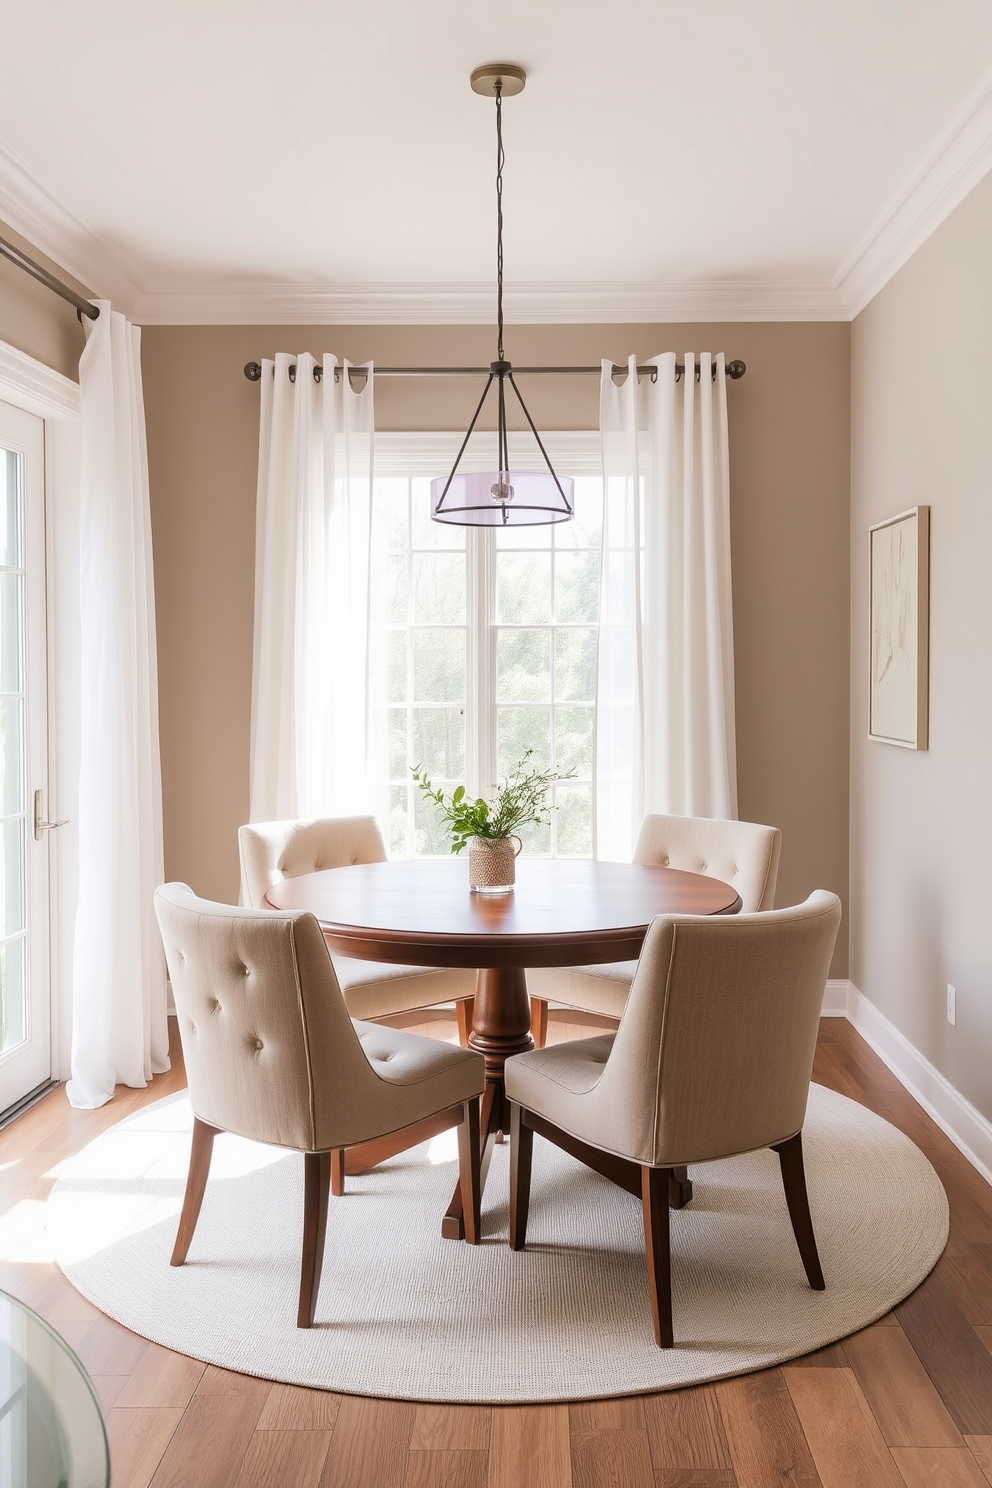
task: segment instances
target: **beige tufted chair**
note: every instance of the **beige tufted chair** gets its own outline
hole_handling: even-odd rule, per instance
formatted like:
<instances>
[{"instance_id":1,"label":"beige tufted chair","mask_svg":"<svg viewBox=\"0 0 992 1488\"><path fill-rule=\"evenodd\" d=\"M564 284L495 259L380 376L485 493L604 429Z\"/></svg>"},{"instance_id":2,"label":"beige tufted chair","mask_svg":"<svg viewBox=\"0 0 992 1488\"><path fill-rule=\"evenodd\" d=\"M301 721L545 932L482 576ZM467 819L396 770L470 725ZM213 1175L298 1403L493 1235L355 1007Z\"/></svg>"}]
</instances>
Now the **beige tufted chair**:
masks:
<instances>
[{"instance_id":1,"label":"beige tufted chair","mask_svg":"<svg viewBox=\"0 0 992 1488\"><path fill-rule=\"evenodd\" d=\"M743 913L773 909L782 837L778 828L740 821L649 814L644 818L633 856L634 863L667 866L716 878L734 886L741 898ZM637 963L627 961L579 967L531 969L526 976L532 1003L532 1031L537 1047L544 1046L548 1002L553 1001L588 1012L620 1019Z\"/></svg>"},{"instance_id":2,"label":"beige tufted chair","mask_svg":"<svg viewBox=\"0 0 992 1488\"><path fill-rule=\"evenodd\" d=\"M372 1024L351 1021L317 922L312 915L246 910L198 899L185 884L169 884L156 891L155 906L165 948L183 1047L194 1126L190 1165L172 1264L182 1265L192 1240L205 1189L214 1137L223 1130L260 1142L301 1150L304 1155L304 1230L298 1326L312 1325L320 1280L329 1193L337 1173L336 1193L343 1189L344 1149L398 1131L443 1112L458 1127L460 1175L467 1238L474 1244L479 1238L479 1099L486 1079L483 1056L442 1042Z\"/></svg>"},{"instance_id":3,"label":"beige tufted chair","mask_svg":"<svg viewBox=\"0 0 992 1488\"><path fill-rule=\"evenodd\" d=\"M254 908L261 910L266 890L284 879L350 864L384 862L387 856L379 829L372 816L248 824L238 830L244 899ZM368 1020L453 1000L456 1004L460 1043L467 1047L475 982L475 971L371 962L334 955L334 965L346 1005L352 1016Z\"/></svg>"},{"instance_id":4,"label":"beige tufted chair","mask_svg":"<svg viewBox=\"0 0 992 1488\"><path fill-rule=\"evenodd\" d=\"M521 1249L526 1239L533 1132L539 1133L642 1199L646 1254L656 1342L673 1347L669 1244L669 1193L675 1168L771 1146L778 1153L789 1213L809 1284L820 1291L824 1286L807 1199L801 1141L822 998L841 915L838 898L818 890L801 906L765 913L733 916L658 916L646 936L618 1031L514 1056L505 1061L505 1089L511 1104L511 1247Z\"/></svg>"}]
</instances>

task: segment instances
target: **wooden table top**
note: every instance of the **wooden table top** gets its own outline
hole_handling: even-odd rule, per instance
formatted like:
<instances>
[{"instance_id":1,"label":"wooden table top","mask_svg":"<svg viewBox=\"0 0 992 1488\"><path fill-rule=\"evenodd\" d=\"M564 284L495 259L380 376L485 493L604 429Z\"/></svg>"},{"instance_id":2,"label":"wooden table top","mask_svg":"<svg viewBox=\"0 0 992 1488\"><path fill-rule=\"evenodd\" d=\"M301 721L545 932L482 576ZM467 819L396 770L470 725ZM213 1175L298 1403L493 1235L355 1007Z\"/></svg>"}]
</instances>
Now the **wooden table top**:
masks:
<instances>
[{"instance_id":1,"label":"wooden table top","mask_svg":"<svg viewBox=\"0 0 992 1488\"><path fill-rule=\"evenodd\" d=\"M314 913L332 950L354 958L417 964L473 967L578 965L636 958L650 921L658 914L725 914L738 912L741 900L732 886L710 877L662 867L574 860L521 857L516 864L517 884L512 892L501 896L470 893L466 858L404 860L351 866L287 878L269 890L266 897L273 908Z\"/></svg>"}]
</instances>

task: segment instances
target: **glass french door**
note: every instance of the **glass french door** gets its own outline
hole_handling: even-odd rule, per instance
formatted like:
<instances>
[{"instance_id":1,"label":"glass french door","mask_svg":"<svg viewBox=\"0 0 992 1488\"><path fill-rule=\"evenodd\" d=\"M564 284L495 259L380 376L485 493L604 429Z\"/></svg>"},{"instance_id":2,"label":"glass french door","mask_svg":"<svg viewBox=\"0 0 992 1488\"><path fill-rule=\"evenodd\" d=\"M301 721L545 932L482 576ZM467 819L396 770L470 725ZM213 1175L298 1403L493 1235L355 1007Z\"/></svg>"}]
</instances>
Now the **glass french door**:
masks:
<instances>
[{"instance_id":1,"label":"glass french door","mask_svg":"<svg viewBox=\"0 0 992 1488\"><path fill-rule=\"evenodd\" d=\"M47 792L47 654L44 422L39 418L0 402L0 1114L51 1077L51 1014Z\"/></svg>"}]
</instances>

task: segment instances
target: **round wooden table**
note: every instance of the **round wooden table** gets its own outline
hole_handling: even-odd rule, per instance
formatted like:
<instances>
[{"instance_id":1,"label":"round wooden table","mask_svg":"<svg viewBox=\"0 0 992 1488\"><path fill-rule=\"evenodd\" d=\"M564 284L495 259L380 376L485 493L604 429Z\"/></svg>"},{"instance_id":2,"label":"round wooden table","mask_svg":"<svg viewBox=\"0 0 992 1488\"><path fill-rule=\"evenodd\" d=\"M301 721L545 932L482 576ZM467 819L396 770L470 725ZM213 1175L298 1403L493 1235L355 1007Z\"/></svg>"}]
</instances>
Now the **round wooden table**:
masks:
<instances>
[{"instance_id":1,"label":"round wooden table","mask_svg":"<svg viewBox=\"0 0 992 1488\"><path fill-rule=\"evenodd\" d=\"M353 958L407 964L476 968L477 982L469 1044L485 1056L487 1080L481 1118L484 1172L494 1137L507 1126L502 1070L506 1057L533 1048L525 968L603 963L637 958L650 921L659 914L732 914L740 910L741 900L732 886L711 877L656 866L522 857L516 864L517 882L513 892L500 895L473 894L468 888L467 861L458 858L409 860L355 865L288 878L266 891L273 908L314 913L330 950ZM441 1232L452 1237L461 1232L460 1204L453 1201ZM361 1159L349 1152L348 1171L360 1171Z\"/></svg>"}]
</instances>

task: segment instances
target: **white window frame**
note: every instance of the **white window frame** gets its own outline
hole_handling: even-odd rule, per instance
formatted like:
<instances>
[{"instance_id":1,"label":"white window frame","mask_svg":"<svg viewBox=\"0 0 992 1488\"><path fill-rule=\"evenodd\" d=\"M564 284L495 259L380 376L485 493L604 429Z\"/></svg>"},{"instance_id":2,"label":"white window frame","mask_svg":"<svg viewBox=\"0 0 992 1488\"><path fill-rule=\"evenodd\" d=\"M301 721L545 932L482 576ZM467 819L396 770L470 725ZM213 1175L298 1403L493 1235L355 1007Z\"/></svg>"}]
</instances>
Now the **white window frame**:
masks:
<instances>
[{"instance_id":1,"label":"white window frame","mask_svg":"<svg viewBox=\"0 0 992 1488\"><path fill-rule=\"evenodd\" d=\"M489 626L485 635L479 633L483 618L495 612L496 565L494 544L485 540L490 528L466 526L466 676L465 785L472 795L491 795L497 780L497 709L482 702L495 696L497 626ZM374 477L434 477L449 472L464 435L459 432L375 431ZM572 476L603 476L599 430L542 431L542 438L555 469ZM495 450L495 434L482 433L464 455L460 468L480 470L492 468ZM539 458L530 436L510 433L511 464L518 448L530 469Z\"/></svg>"}]
</instances>

